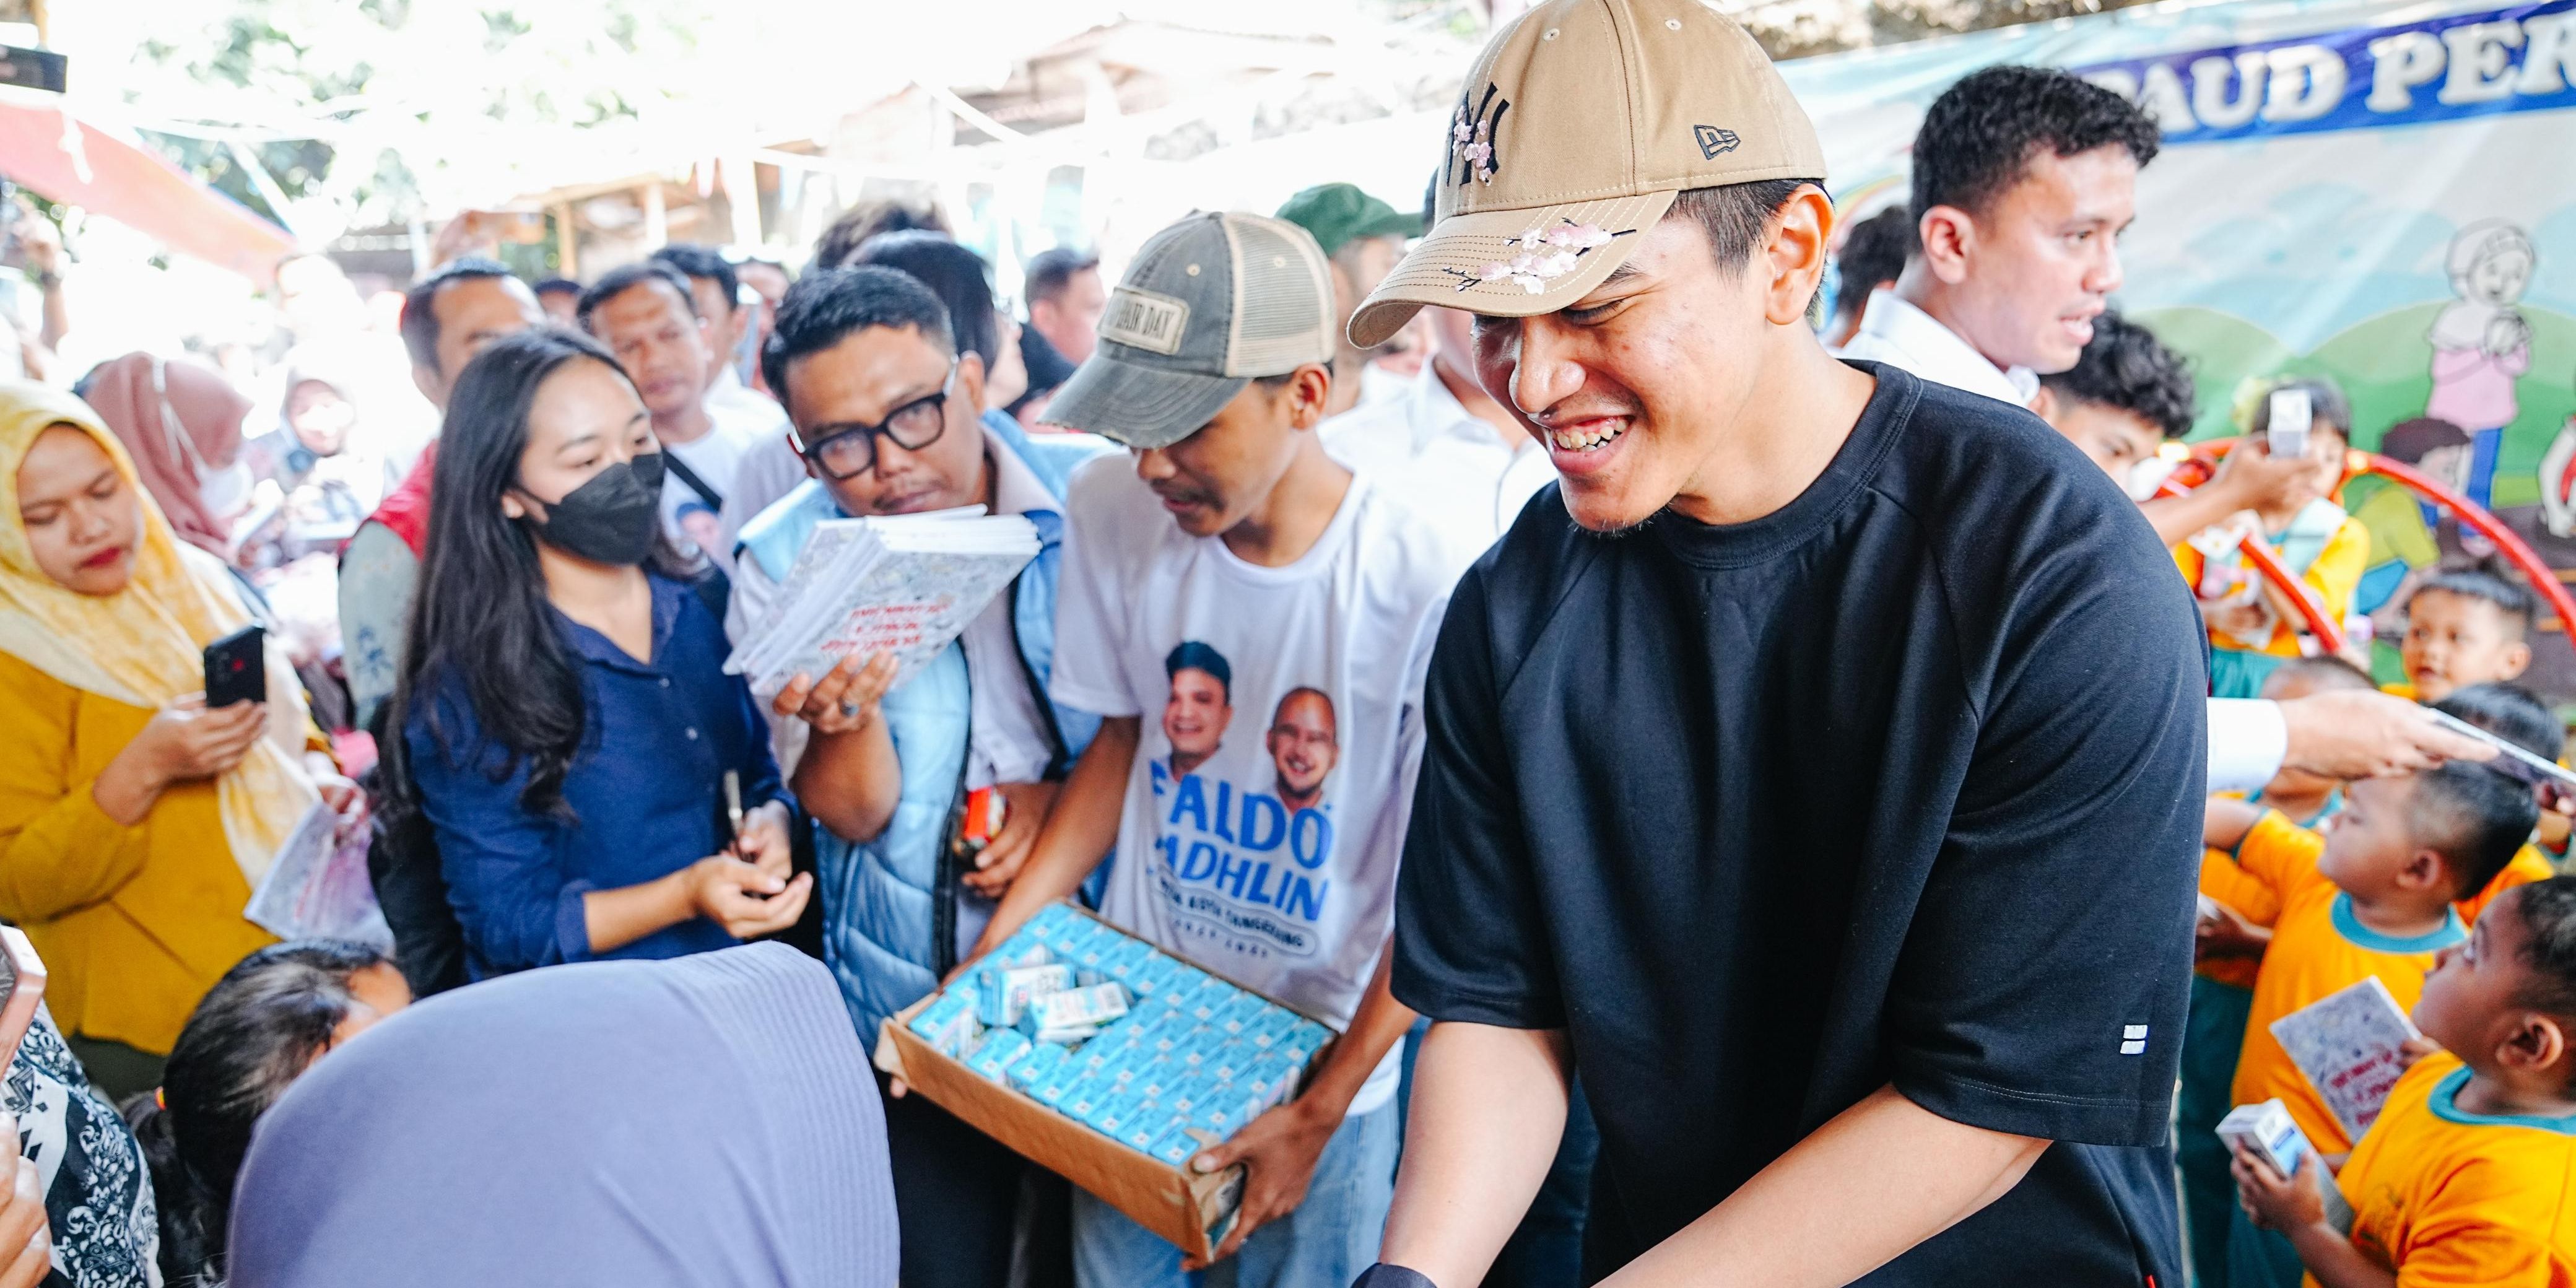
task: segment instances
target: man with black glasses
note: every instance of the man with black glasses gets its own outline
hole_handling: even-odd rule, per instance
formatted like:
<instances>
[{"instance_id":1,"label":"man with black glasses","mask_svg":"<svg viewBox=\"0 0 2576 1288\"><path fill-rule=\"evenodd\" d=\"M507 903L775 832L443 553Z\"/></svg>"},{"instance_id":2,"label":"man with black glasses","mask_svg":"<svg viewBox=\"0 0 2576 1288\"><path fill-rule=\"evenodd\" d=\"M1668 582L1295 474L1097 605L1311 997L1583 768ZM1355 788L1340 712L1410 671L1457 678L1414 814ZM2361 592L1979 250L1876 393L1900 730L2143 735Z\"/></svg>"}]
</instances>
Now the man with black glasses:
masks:
<instances>
[{"instance_id":1,"label":"man with black glasses","mask_svg":"<svg viewBox=\"0 0 2576 1288\"><path fill-rule=\"evenodd\" d=\"M739 545L727 629L737 640L762 618L818 521L973 506L1028 516L1042 536L1039 556L926 670L889 693L867 658L851 658L824 676L796 678L770 700L783 766L815 822L826 954L860 1034L930 991L981 931L1002 885L987 873L1014 871L1073 759L1087 746L1098 720L1049 703L1063 486L1076 465L1105 449L1096 438L1065 436L1042 442L1008 436L979 418L986 375L979 357L955 350L946 309L917 279L884 267L810 272L787 292L763 354L764 376L784 402L809 479L746 524ZM902 1280L909 1288L1002 1285L1010 1270L1013 1218L1025 1164L1016 1155L917 1096L888 1099L887 1120L903 1246ZM1002 829L976 862L955 858L950 819L960 784L1008 802Z\"/></svg>"}]
</instances>

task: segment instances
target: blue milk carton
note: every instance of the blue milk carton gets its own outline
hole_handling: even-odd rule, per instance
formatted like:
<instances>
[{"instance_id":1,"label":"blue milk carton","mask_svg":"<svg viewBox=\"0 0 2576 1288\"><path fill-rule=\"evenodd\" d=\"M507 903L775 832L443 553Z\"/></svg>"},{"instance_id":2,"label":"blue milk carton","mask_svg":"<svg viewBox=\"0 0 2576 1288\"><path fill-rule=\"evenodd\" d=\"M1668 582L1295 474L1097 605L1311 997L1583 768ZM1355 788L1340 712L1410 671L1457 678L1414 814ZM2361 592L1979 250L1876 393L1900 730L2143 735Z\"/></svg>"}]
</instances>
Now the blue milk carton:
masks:
<instances>
[{"instance_id":1,"label":"blue milk carton","mask_svg":"<svg viewBox=\"0 0 2576 1288\"><path fill-rule=\"evenodd\" d=\"M1255 994L1240 992L1220 1010L1211 1022L1230 1036L1242 1035L1264 1012L1275 1008Z\"/></svg>"},{"instance_id":2,"label":"blue milk carton","mask_svg":"<svg viewBox=\"0 0 2576 1288\"><path fill-rule=\"evenodd\" d=\"M969 1067L988 1080L1001 1082L1011 1064L1027 1054L1031 1047L1029 1040L1014 1029L987 1030L987 1035L967 1061Z\"/></svg>"},{"instance_id":3,"label":"blue milk carton","mask_svg":"<svg viewBox=\"0 0 2576 1288\"><path fill-rule=\"evenodd\" d=\"M955 1058L972 1045L977 1029L972 998L967 993L954 991L943 994L914 1017L908 1027L934 1049Z\"/></svg>"},{"instance_id":4,"label":"blue milk carton","mask_svg":"<svg viewBox=\"0 0 2576 1288\"><path fill-rule=\"evenodd\" d=\"M1007 1082L1025 1093L1033 1093L1039 1083L1064 1065L1070 1058L1070 1051L1063 1046L1051 1043L1033 1043L1029 1051L1010 1065L1007 1071Z\"/></svg>"},{"instance_id":5,"label":"blue milk carton","mask_svg":"<svg viewBox=\"0 0 2576 1288\"><path fill-rule=\"evenodd\" d=\"M1147 1152L1159 1161L1175 1167L1182 1166L1191 1157L1205 1147L1197 1137L1191 1134L1188 1126L1183 1124L1171 1127L1150 1146Z\"/></svg>"}]
</instances>

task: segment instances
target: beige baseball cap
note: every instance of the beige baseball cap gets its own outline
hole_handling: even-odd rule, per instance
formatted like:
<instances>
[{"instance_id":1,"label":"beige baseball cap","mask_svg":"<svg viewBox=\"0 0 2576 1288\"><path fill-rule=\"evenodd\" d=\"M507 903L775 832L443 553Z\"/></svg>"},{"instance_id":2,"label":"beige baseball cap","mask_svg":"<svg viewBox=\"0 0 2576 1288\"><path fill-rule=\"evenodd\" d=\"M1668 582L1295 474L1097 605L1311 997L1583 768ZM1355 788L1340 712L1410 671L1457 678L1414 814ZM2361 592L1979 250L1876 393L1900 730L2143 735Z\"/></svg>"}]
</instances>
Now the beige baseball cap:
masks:
<instances>
[{"instance_id":1,"label":"beige baseball cap","mask_svg":"<svg viewBox=\"0 0 2576 1288\"><path fill-rule=\"evenodd\" d=\"M1761 47L1737 22L1698 0L1551 0L1529 10L1495 35L1466 78L1435 181L1435 222L1429 232L1356 311L1348 328L1353 345L1371 348L1392 336L1422 305L1441 305L1493 316L1528 316L1562 309L1600 284L1684 190L1767 180L1824 178L1824 156L1812 124Z\"/></svg>"}]
</instances>

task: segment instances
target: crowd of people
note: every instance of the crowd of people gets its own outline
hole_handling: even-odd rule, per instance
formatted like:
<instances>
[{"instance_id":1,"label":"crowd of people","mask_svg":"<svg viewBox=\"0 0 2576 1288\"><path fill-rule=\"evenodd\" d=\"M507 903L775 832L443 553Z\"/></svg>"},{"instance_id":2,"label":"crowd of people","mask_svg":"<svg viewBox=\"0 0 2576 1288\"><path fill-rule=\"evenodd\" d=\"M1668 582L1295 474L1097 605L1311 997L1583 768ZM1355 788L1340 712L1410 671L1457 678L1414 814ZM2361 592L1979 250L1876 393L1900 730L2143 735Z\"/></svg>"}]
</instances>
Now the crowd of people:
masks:
<instances>
[{"instance_id":1,"label":"crowd of people","mask_svg":"<svg viewBox=\"0 0 2576 1288\"><path fill-rule=\"evenodd\" d=\"M398 336L437 435L410 442L369 417L365 362L318 343L284 357L271 427L216 363L141 352L0 399L0 907L49 965L47 1008L9 1065L18 1187L0 1211L0 1285L833 1284L1449 1288L1590 1283L2565 1284L2576 1265L2576 877L2560 877L2576 796L2509 777L2436 712L2555 761L2567 728L2531 690L2533 593L2464 553L2394 594L2402 684L2301 625L2360 619L2361 528L2340 502L2356 420L2342 389L2311 376L2266 381L2207 482L2163 489L2200 410L2188 363L2112 307L2137 177L2161 139L2138 106L2062 71L1996 66L1950 86L1921 124L1907 203L1839 229L1815 132L1749 35L1687 0L1554 0L1505 26L1476 65L1419 213L1326 181L1267 214L1193 213L1147 239L1116 278L1074 248L1035 256L1017 309L932 211L854 210L801 269L680 244L576 282L456 257L408 288ZM1185 1164L1242 1174L1239 1202L1204 1262L869 1063L880 1028L1067 899L1161 950L1330 1023L1337 1033L1288 1098ZM1038 553L926 667L855 655L767 691L725 664L767 621L821 524L973 508L1028 520ZM2369 980L2421 1029L2375 1123L2356 1136L2284 1052L2272 1022ZM364 851L382 934L313 938L249 911L271 869L304 844ZM249 624L266 625L266 699L207 705L204 650ZM2230 1110L2279 1100L2313 1149L2291 1175L2217 1135ZM1584 96L1605 82L1649 86L1664 110L1605 125ZM2313 411L2304 454L2268 450L2278 391ZM2246 545L2266 545L2305 590L2264 582Z\"/></svg>"}]
</instances>

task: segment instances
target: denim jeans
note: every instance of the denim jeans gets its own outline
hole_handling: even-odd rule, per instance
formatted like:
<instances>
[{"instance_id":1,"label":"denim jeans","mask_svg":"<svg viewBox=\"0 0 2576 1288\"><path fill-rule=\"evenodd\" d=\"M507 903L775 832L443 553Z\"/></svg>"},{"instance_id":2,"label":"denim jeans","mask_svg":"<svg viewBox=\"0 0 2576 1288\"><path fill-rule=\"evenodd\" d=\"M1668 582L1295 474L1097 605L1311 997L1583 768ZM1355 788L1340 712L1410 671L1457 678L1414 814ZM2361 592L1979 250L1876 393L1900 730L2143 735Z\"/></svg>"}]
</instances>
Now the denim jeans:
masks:
<instances>
[{"instance_id":1,"label":"denim jeans","mask_svg":"<svg viewBox=\"0 0 2576 1288\"><path fill-rule=\"evenodd\" d=\"M1235 1256L1197 1275L1183 1273L1179 1248L1134 1223L1112 1206L1078 1189L1073 1194L1073 1237L1077 1288L1344 1288L1376 1259L1393 1189L1393 1176L1400 1144L1395 1107L1391 1104L1344 1120L1320 1157L1306 1196L1299 1208L1256 1231Z\"/></svg>"}]
</instances>

